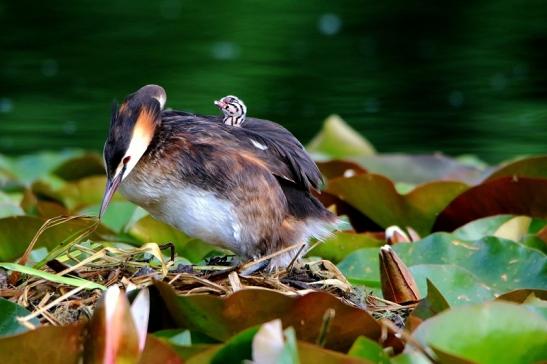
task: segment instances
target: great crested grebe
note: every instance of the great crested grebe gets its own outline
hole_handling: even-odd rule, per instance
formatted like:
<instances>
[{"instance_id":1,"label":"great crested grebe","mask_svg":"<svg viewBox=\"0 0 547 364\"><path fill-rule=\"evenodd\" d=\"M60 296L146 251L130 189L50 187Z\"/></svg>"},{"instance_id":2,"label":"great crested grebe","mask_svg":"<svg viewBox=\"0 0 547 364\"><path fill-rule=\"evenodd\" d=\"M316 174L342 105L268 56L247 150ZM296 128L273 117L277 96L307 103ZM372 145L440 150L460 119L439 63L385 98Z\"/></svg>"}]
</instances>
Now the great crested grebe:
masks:
<instances>
[{"instance_id":1,"label":"great crested grebe","mask_svg":"<svg viewBox=\"0 0 547 364\"><path fill-rule=\"evenodd\" d=\"M167 95L161 86L147 85L127 97L119 107L114 107L107 139L104 148L107 183L99 215L104 213L113 194L118 188L127 199L142 207L159 220L167 223L189 235L229 249L245 258L257 258L314 238L321 240L329 236L336 227L338 219L311 194L311 190L318 190L322 182L319 170L298 140L283 127L270 121L246 117L245 126L236 128L223 124L219 116L202 116L180 111L163 110ZM301 250L293 249L270 259L269 269L288 265Z\"/></svg>"}]
</instances>

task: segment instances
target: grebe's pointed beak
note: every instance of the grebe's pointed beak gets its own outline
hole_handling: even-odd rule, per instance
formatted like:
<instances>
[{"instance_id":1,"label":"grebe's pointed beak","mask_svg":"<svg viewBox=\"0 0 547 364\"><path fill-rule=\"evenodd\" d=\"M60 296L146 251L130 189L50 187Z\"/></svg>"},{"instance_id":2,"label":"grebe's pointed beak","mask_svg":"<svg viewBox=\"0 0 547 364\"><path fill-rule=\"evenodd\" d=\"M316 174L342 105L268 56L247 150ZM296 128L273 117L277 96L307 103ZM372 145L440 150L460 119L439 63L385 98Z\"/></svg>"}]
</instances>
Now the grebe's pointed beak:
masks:
<instances>
[{"instance_id":1,"label":"grebe's pointed beak","mask_svg":"<svg viewBox=\"0 0 547 364\"><path fill-rule=\"evenodd\" d=\"M124 171L123 168L121 172L112 179L108 179L106 184L105 191L102 201L99 214L99 220L103 216L114 194L118 188L123 176Z\"/></svg>"}]
</instances>

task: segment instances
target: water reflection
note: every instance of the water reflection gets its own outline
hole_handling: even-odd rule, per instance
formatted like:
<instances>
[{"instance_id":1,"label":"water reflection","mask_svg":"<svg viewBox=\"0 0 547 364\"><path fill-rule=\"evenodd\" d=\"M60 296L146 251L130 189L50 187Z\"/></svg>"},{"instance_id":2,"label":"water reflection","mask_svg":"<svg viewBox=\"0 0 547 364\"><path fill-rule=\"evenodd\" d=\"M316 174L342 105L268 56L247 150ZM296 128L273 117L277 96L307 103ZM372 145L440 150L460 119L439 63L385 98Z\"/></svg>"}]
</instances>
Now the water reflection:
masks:
<instances>
[{"instance_id":1,"label":"water reflection","mask_svg":"<svg viewBox=\"0 0 547 364\"><path fill-rule=\"evenodd\" d=\"M226 94L240 95L248 105L250 115L271 119L283 123L304 141L312 136L329 113L338 113L364 134L382 151L420 152L442 150L452 154L473 153L494 161L517 154L546 152L547 126L547 5L533 1L485 1L477 3L423 1L419 3L347 0L334 2L297 2L286 0L257 4L249 0L196 2L172 0L154 2L138 0L130 3L61 2L51 3L0 2L0 21L6 30L0 36L0 152L17 153L39 149L58 149L64 147L101 148L109 119L110 103L146 83L159 83L167 89L169 106L202 113L217 113L212 100Z\"/></svg>"}]
</instances>

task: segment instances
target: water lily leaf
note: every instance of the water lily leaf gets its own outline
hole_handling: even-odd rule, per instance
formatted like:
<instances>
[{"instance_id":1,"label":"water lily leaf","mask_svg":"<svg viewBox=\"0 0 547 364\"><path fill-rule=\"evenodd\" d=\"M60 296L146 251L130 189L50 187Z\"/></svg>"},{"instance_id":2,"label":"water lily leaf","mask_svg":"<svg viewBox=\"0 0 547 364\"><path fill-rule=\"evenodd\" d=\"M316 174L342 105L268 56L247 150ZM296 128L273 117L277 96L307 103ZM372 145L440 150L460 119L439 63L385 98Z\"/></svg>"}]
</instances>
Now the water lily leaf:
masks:
<instances>
[{"instance_id":1,"label":"water lily leaf","mask_svg":"<svg viewBox=\"0 0 547 364\"><path fill-rule=\"evenodd\" d=\"M192 262L198 262L211 252L218 249L197 239L187 236L182 232L168 225L158 221L148 215L140 219L133 225L127 228L129 235L142 242L155 242L159 244L163 244L169 242L174 244L178 254L188 259Z\"/></svg>"},{"instance_id":2,"label":"water lily leaf","mask_svg":"<svg viewBox=\"0 0 547 364\"><path fill-rule=\"evenodd\" d=\"M0 219L0 261L11 261L22 255L38 230L46 220L42 218L26 216L19 216ZM47 230L41 235L34 248L45 247L50 249L73 238L89 228L96 223L91 219L74 219L51 228ZM89 236L92 239L110 239L115 234L101 226Z\"/></svg>"},{"instance_id":3,"label":"water lily leaf","mask_svg":"<svg viewBox=\"0 0 547 364\"><path fill-rule=\"evenodd\" d=\"M491 363L534 363L544 360L547 356L547 320L540 316L531 312L524 307L510 303L500 302L489 302L484 304L464 306L446 311L424 322L413 332L413 337L423 345L430 346L443 352L469 360L486 364Z\"/></svg>"},{"instance_id":4,"label":"water lily leaf","mask_svg":"<svg viewBox=\"0 0 547 364\"><path fill-rule=\"evenodd\" d=\"M494 292L500 293L519 288L536 288L543 289L547 288L547 259L545 255L535 250L511 241L494 237L488 237L472 242L462 241L454 238L449 234L438 233L412 244L399 244L393 247L402 259L410 266L421 264L454 264L466 269L487 285L492 288Z\"/></svg>"},{"instance_id":5,"label":"water lily leaf","mask_svg":"<svg viewBox=\"0 0 547 364\"><path fill-rule=\"evenodd\" d=\"M253 358L252 351L252 347L253 339L260 327L252 327L247 329L246 329L229 339L221 349L216 352L210 362L212 364L235 363L240 363L246 360L250 360Z\"/></svg>"},{"instance_id":6,"label":"water lily leaf","mask_svg":"<svg viewBox=\"0 0 547 364\"><path fill-rule=\"evenodd\" d=\"M517 216L512 218L498 227L494 233L494 236L505 239L512 240L517 242L524 238L528 232L531 224L532 218L525 216Z\"/></svg>"},{"instance_id":7,"label":"water lily leaf","mask_svg":"<svg viewBox=\"0 0 547 364\"><path fill-rule=\"evenodd\" d=\"M334 309L336 314L331 323L330 329L326 336L326 348L347 351L358 336L363 335L377 341L381 334L380 325L365 311L344 304L333 296L323 292L314 292L298 297L288 296L274 291L259 289L247 289L239 291L225 298L204 295L186 296L178 296L172 288L163 282L155 282L154 285L157 289L170 314L178 327L198 331L218 340L226 340L244 329L278 318L282 320L284 327L291 326L295 328L297 336L300 340L315 342L321 330L323 322L322 318L327 309Z\"/></svg>"},{"instance_id":8,"label":"water lily leaf","mask_svg":"<svg viewBox=\"0 0 547 364\"><path fill-rule=\"evenodd\" d=\"M520 288L528 288L547 289L547 257L540 252L512 241L493 237L488 237L475 241L463 241L445 233L437 233L411 244L398 244L392 247L399 256L410 268L421 290L425 288L426 278L431 279L451 304L461 304L468 298L471 303L493 295ZM370 287L377 287L379 283L377 248L364 248L352 253L337 266L353 284L365 284ZM449 265L445 267L413 267L419 265ZM453 287L451 282L458 283ZM452 267L457 265L460 269Z\"/></svg>"},{"instance_id":9,"label":"water lily leaf","mask_svg":"<svg viewBox=\"0 0 547 364\"><path fill-rule=\"evenodd\" d=\"M0 202L0 218L2 218L12 216L19 216L26 215L24 211L21 207L16 204L9 202Z\"/></svg>"},{"instance_id":10,"label":"water lily leaf","mask_svg":"<svg viewBox=\"0 0 547 364\"><path fill-rule=\"evenodd\" d=\"M517 178L509 177L500 177L469 189L454 199L438 216L433 227L433 231L451 231L471 221L488 216L504 214L524 215L543 219L547 218L547 179L536 179L524 177Z\"/></svg>"},{"instance_id":11,"label":"water lily leaf","mask_svg":"<svg viewBox=\"0 0 547 364\"><path fill-rule=\"evenodd\" d=\"M53 174L67 181L73 181L92 176L103 176L105 173L105 168L103 162L102 156L96 153L86 153L66 160L52 171Z\"/></svg>"},{"instance_id":12,"label":"water lily leaf","mask_svg":"<svg viewBox=\"0 0 547 364\"><path fill-rule=\"evenodd\" d=\"M18 335L0 338L0 362L4 364L35 363L41 363L40 358L47 358L47 364L76 364L80 362L80 358L83 341L82 335L85 327L83 323L64 326L44 326Z\"/></svg>"},{"instance_id":13,"label":"water lily leaf","mask_svg":"<svg viewBox=\"0 0 547 364\"><path fill-rule=\"evenodd\" d=\"M146 340L145 347L138 364L182 364L183 360L179 356L174 348L169 345L162 342L161 340L157 339L150 335L147 335Z\"/></svg>"},{"instance_id":14,"label":"water lily leaf","mask_svg":"<svg viewBox=\"0 0 547 364\"><path fill-rule=\"evenodd\" d=\"M456 265L446 264L419 264L411 267L410 269L418 283L418 287L422 293L425 291L427 283L430 280L440 291L448 303L452 306L457 306L463 304L478 303L493 299L495 296L490 287L481 281L473 274L464 268Z\"/></svg>"},{"instance_id":15,"label":"water lily leaf","mask_svg":"<svg viewBox=\"0 0 547 364\"><path fill-rule=\"evenodd\" d=\"M357 338L357 339L349 350L348 355L351 356L369 360L374 363L383 364L389 364L390 362L389 356L385 353L383 349L378 343L371 340L363 336Z\"/></svg>"},{"instance_id":16,"label":"water lily leaf","mask_svg":"<svg viewBox=\"0 0 547 364\"><path fill-rule=\"evenodd\" d=\"M309 252L308 255L313 256L319 256L332 262L337 263L346 257L350 253L358 249L369 247L379 247L385 244L385 241L379 239L373 235L368 233L336 232L335 234Z\"/></svg>"},{"instance_id":17,"label":"water lily leaf","mask_svg":"<svg viewBox=\"0 0 547 364\"><path fill-rule=\"evenodd\" d=\"M405 327L410 331L414 331L421 323L421 322L430 318L449 308L450 308L449 304L441 293L429 279L427 279L427 293L426 297L422 299L407 319Z\"/></svg>"},{"instance_id":18,"label":"water lily leaf","mask_svg":"<svg viewBox=\"0 0 547 364\"><path fill-rule=\"evenodd\" d=\"M65 161L78 155L82 152L74 151L54 152L42 152L10 159L4 158L4 169L8 170L17 180L27 185L38 179L46 176Z\"/></svg>"},{"instance_id":19,"label":"water lily leaf","mask_svg":"<svg viewBox=\"0 0 547 364\"><path fill-rule=\"evenodd\" d=\"M482 238L486 236L493 236L498 228L503 224L513 218L513 215L496 215L482 218L472 221L460 227L453 232L454 237L464 240L477 240Z\"/></svg>"},{"instance_id":20,"label":"water lily leaf","mask_svg":"<svg viewBox=\"0 0 547 364\"><path fill-rule=\"evenodd\" d=\"M537 156L511 162L503 166L490 174L486 180L492 180L497 178L509 176L512 177L524 177L547 178L547 156Z\"/></svg>"},{"instance_id":21,"label":"water lily leaf","mask_svg":"<svg viewBox=\"0 0 547 364\"><path fill-rule=\"evenodd\" d=\"M29 329L25 326L21 325L17 318L18 317L23 317L29 315L30 311L19 305L3 298L0 298L0 337L18 334L26 331ZM37 327L40 325L39 319L34 318L29 322Z\"/></svg>"},{"instance_id":22,"label":"water lily leaf","mask_svg":"<svg viewBox=\"0 0 547 364\"><path fill-rule=\"evenodd\" d=\"M367 170L362 167L358 164L354 162L343 160L328 160L330 161L317 162L317 165L323 176L327 179L331 179L339 177L351 177L358 174L367 173Z\"/></svg>"},{"instance_id":23,"label":"water lily leaf","mask_svg":"<svg viewBox=\"0 0 547 364\"><path fill-rule=\"evenodd\" d=\"M306 149L310 152L332 157L335 158L342 158L350 156L369 155L377 153L372 144L361 135L353 129L341 118L337 115L331 115L324 122L322 130L311 140Z\"/></svg>"},{"instance_id":24,"label":"water lily leaf","mask_svg":"<svg viewBox=\"0 0 547 364\"><path fill-rule=\"evenodd\" d=\"M372 173L383 175L396 182L403 182L414 185L434 181L457 181L472 185L476 184L481 181L484 173L483 168L472 167L464 164L455 159L440 154L424 155L382 154L355 158L350 158Z\"/></svg>"},{"instance_id":25,"label":"water lily leaf","mask_svg":"<svg viewBox=\"0 0 547 364\"><path fill-rule=\"evenodd\" d=\"M454 198L467 189L467 185L457 182L433 182L419 186L407 194L402 195L397 192L393 183L385 177L373 174L363 174L348 178L336 178L329 181L326 191L334 195L355 208L385 229L390 225L407 226L413 227L421 236L429 233L438 213L444 210Z\"/></svg>"},{"instance_id":26,"label":"water lily leaf","mask_svg":"<svg viewBox=\"0 0 547 364\"><path fill-rule=\"evenodd\" d=\"M534 298L542 301L547 303L547 290L533 289L519 289L507 292L497 297L496 300L512 302L521 304L523 303L527 303L530 298Z\"/></svg>"},{"instance_id":27,"label":"water lily leaf","mask_svg":"<svg viewBox=\"0 0 547 364\"><path fill-rule=\"evenodd\" d=\"M110 203L104 215L100 218L103 225L119 233L124 231L125 228L134 214L137 206L127 201L114 201ZM90 216L97 216L100 208L100 204L95 204L77 212L80 214Z\"/></svg>"}]
</instances>

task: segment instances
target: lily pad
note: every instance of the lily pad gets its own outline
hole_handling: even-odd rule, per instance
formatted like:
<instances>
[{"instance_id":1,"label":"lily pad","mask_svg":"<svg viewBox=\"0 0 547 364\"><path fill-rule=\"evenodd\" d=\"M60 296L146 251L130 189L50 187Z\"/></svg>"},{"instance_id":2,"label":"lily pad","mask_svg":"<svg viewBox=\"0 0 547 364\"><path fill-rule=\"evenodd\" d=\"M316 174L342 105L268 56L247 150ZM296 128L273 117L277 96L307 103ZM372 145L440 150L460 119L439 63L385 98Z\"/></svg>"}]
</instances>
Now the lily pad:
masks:
<instances>
[{"instance_id":1,"label":"lily pad","mask_svg":"<svg viewBox=\"0 0 547 364\"><path fill-rule=\"evenodd\" d=\"M385 244L385 241L379 239L372 234L364 233L338 232L322 243L317 245L317 246L307 254L313 256L318 256L336 263L344 259L347 255L356 250L368 247L379 247Z\"/></svg>"},{"instance_id":2,"label":"lily pad","mask_svg":"<svg viewBox=\"0 0 547 364\"><path fill-rule=\"evenodd\" d=\"M27 327L22 325L17 319L19 317L23 317L29 315L30 311L19 305L3 298L0 298L0 337L5 336L18 334L29 330ZM40 326L39 319L34 318L29 322L36 326Z\"/></svg>"},{"instance_id":3,"label":"lily pad","mask_svg":"<svg viewBox=\"0 0 547 364\"><path fill-rule=\"evenodd\" d=\"M408 184L420 184L433 181L459 181L470 185L477 184L482 179L483 169L465 165L457 160L440 154L422 155L385 154L354 158L351 159L372 173L380 174L385 176L396 182L404 182Z\"/></svg>"},{"instance_id":4,"label":"lily pad","mask_svg":"<svg viewBox=\"0 0 547 364\"><path fill-rule=\"evenodd\" d=\"M439 214L433 227L433 231L451 231L467 223L484 217L505 214L523 215L545 219L547 215L547 179L537 179L525 177L514 178L510 177L500 177L469 189L458 196Z\"/></svg>"},{"instance_id":5,"label":"lily pad","mask_svg":"<svg viewBox=\"0 0 547 364\"><path fill-rule=\"evenodd\" d=\"M486 180L492 180L498 178L508 176L513 177L524 177L547 178L547 156L536 156L511 162L503 166L490 174Z\"/></svg>"},{"instance_id":6,"label":"lily pad","mask_svg":"<svg viewBox=\"0 0 547 364\"><path fill-rule=\"evenodd\" d=\"M402 195L398 193L392 181L382 176L374 174L362 174L349 178L336 178L329 181L326 191L334 195L355 208L384 228L392 225L413 227L421 236L429 233L438 214L445 209L453 199L467 189L467 185L459 182L432 182L417 187L407 194Z\"/></svg>"},{"instance_id":7,"label":"lily pad","mask_svg":"<svg viewBox=\"0 0 547 364\"><path fill-rule=\"evenodd\" d=\"M459 295L447 297L452 305L468 301L473 302L489 296L520 288L528 288L547 289L547 257L540 252L512 241L493 237L488 237L475 241L464 241L445 233L436 233L420 241L409 244L398 244L392 247L398 255L411 269L420 289L426 286L426 278L430 278L445 296L449 292L465 292L464 287L472 288L473 295L465 296L458 300ZM378 259L378 250L374 248L364 248L352 253L338 265L340 269L352 283L375 287L379 286ZM419 265L448 265L448 267L433 267L413 268ZM451 287L451 283L454 278L461 287ZM480 285L489 290L490 294L480 288ZM456 274L453 265L460 268ZM472 284L475 278L477 284Z\"/></svg>"},{"instance_id":8,"label":"lily pad","mask_svg":"<svg viewBox=\"0 0 547 364\"><path fill-rule=\"evenodd\" d=\"M0 261L11 261L22 255L31 241L46 219L36 217L24 216L18 216L0 219ZM83 219L78 218L63 223L59 225L46 230L40 237L36 243L35 248L44 247L50 249L60 244L69 241L96 223L93 219ZM90 236L91 239L114 239L114 234L103 226L99 226Z\"/></svg>"},{"instance_id":9,"label":"lily pad","mask_svg":"<svg viewBox=\"0 0 547 364\"><path fill-rule=\"evenodd\" d=\"M309 152L331 157L336 158L342 158L350 156L370 155L377 153L370 142L352 128L341 118L337 115L331 115L325 121L322 129L310 142L306 148Z\"/></svg>"},{"instance_id":10,"label":"lily pad","mask_svg":"<svg viewBox=\"0 0 547 364\"><path fill-rule=\"evenodd\" d=\"M535 363L547 359L547 320L540 316L531 312L524 307L510 303L496 302L490 302L485 304L465 306L446 311L426 321L413 333L413 337L423 345L429 346L447 353L480 363L488 364L507 363Z\"/></svg>"},{"instance_id":11,"label":"lily pad","mask_svg":"<svg viewBox=\"0 0 547 364\"><path fill-rule=\"evenodd\" d=\"M198 331L218 340L226 340L244 329L278 318L282 320L284 327L292 326L296 331L298 339L314 343L321 331L323 314L329 309L334 309L336 313L326 337L326 348L345 351L349 348L358 336L363 335L377 341L381 334L381 327L368 313L360 309L344 304L332 295L322 292L313 292L303 296L291 297L278 292L260 289L248 289L239 291L225 298L204 295L186 296L178 296L172 288L165 283L155 282L154 284L178 327Z\"/></svg>"}]
</instances>

